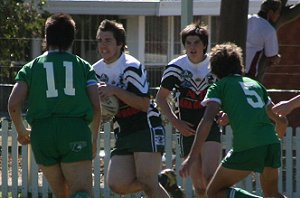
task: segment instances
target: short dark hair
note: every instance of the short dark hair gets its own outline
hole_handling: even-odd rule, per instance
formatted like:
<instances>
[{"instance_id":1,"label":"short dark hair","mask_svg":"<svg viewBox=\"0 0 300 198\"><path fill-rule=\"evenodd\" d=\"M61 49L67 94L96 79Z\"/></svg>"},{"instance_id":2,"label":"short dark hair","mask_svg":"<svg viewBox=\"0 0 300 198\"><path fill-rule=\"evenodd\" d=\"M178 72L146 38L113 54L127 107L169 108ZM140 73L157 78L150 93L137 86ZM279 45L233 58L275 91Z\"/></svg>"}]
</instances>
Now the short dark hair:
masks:
<instances>
[{"instance_id":1,"label":"short dark hair","mask_svg":"<svg viewBox=\"0 0 300 198\"><path fill-rule=\"evenodd\" d=\"M210 50L212 51L211 52L210 65L212 73L213 73L220 79L229 75L236 74L244 75L244 68L242 54L242 49L235 44L228 42L230 43L218 44Z\"/></svg>"},{"instance_id":2,"label":"short dark hair","mask_svg":"<svg viewBox=\"0 0 300 198\"><path fill-rule=\"evenodd\" d=\"M126 32L122 24L117 22L113 20L104 19L100 24L97 31L96 39L99 40L100 38L100 31L106 32L107 31L112 32L115 39L116 39L117 43L117 45L122 45L121 51L124 52L126 47Z\"/></svg>"},{"instance_id":3,"label":"short dark hair","mask_svg":"<svg viewBox=\"0 0 300 198\"><path fill-rule=\"evenodd\" d=\"M75 22L70 15L62 13L58 13L48 17L45 23L45 27L46 47L47 51L51 45L52 46L56 48L57 48L61 51L65 51L69 49L72 45L75 37L75 33L76 29Z\"/></svg>"},{"instance_id":4,"label":"short dark hair","mask_svg":"<svg viewBox=\"0 0 300 198\"><path fill-rule=\"evenodd\" d=\"M202 26L200 26L200 24L193 23L191 24L186 26L180 33L182 44L185 45L186 39L188 36L195 35L199 37L202 42L206 47L203 51L204 55L207 51L208 41L208 32L206 28Z\"/></svg>"},{"instance_id":5,"label":"short dark hair","mask_svg":"<svg viewBox=\"0 0 300 198\"><path fill-rule=\"evenodd\" d=\"M280 9L282 5L281 0L264 0L261 5L260 9L258 13L258 15L264 18L267 18L267 15L268 11L273 10L271 11L275 12Z\"/></svg>"}]
</instances>

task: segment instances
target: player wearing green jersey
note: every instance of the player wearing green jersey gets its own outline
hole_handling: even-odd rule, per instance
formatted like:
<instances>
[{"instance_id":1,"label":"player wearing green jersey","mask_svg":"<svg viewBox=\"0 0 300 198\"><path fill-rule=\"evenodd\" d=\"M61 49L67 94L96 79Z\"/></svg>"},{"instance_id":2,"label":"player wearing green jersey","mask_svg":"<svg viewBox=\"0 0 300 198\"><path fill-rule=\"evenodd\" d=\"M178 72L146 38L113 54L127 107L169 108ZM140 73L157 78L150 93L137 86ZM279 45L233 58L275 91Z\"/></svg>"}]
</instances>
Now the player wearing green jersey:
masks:
<instances>
[{"instance_id":1,"label":"player wearing green jersey","mask_svg":"<svg viewBox=\"0 0 300 198\"><path fill-rule=\"evenodd\" d=\"M265 88L258 82L246 77L242 76L244 68L242 58L241 48L231 43L226 44L216 45L211 51L211 67L212 71L220 80L210 86L202 104L207 107L204 115L197 129L196 136L191 151L186 159L182 164L180 174L184 177L188 176L193 163L200 157L199 153L212 125L214 119L220 109L227 113L233 132L233 147L222 161L207 188L206 195L210 198L232 198L261 197L249 193L241 189L232 187L246 177L253 171L261 173L260 180L264 197L272 197L280 198L285 197L278 192L278 169L281 165L281 153L280 138L284 135L287 125L287 121L286 117L278 116L271 111L273 104L269 97ZM276 128L272 122L271 119L276 123Z\"/></svg>"},{"instance_id":2,"label":"player wearing green jersey","mask_svg":"<svg viewBox=\"0 0 300 198\"><path fill-rule=\"evenodd\" d=\"M31 143L35 159L49 183L56 198L77 197L92 197L92 159L95 154L96 148L96 143L101 116L96 77L94 71L89 63L77 56L67 52L71 47L74 40L75 32L75 23L71 16L64 14L55 14L47 19L45 25L46 52L25 65L21 68L16 77L16 82L9 99L9 113L18 133L18 141L23 145ZM23 104L26 99L28 102L28 109L26 117L27 121L30 125L31 129L26 128L23 123L21 113Z\"/></svg>"}]
</instances>

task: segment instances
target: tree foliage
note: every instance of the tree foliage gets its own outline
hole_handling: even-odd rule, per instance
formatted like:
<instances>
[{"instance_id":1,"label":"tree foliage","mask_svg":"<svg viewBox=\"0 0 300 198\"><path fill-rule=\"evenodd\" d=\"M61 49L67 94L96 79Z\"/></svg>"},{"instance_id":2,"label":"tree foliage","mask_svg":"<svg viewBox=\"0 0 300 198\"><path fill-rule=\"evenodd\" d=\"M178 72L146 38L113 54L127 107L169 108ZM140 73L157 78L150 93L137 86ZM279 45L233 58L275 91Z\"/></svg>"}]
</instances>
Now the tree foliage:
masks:
<instances>
[{"instance_id":1,"label":"tree foliage","mask_svg":"<svg viewBox=\"0 0 300 198\"><path fill-rule=\"evenodd\" d=\"M0 66L6 66L10 65L12 61L27 61L31 59L30 52L31 54L31 38L41 38L43 33L43 26L46 18L48 14L42 9L43 5L45 4L45 0L39 0L39 2L32 0L28 1L20 0L1 0L0 9L1 16L0 19L0 28Z\"/></svg>"}]
</instances>

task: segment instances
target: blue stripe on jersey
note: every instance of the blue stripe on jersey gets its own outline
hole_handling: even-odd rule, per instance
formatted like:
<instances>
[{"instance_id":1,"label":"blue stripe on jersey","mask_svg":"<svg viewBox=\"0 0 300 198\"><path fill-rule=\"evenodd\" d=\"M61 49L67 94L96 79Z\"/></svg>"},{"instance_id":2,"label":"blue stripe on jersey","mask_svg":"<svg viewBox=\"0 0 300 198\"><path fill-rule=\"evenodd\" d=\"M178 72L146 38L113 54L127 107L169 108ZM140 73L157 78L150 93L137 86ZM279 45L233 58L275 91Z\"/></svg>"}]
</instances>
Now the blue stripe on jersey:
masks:
<instances>
[{"instance_id":1,"label":"blue stripe on jersey","mask_svg":"<svg viewBox=\"0 0 300 198\"><path fill-rule=\"evenodd\" d=\"M86 82L87 87L90 86L98 84L97 83L97 81L93 79L89 80Z\"/></svg>"}]
</instances>

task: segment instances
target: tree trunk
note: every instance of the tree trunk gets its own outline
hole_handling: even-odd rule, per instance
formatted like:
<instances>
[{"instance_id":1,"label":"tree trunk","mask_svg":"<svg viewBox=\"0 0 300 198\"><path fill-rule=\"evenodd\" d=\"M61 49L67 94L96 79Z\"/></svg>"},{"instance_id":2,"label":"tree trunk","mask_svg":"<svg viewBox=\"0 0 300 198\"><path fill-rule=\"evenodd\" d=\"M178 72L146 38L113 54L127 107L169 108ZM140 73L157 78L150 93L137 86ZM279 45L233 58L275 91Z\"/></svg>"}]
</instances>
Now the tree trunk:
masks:
<instances>
[{"instance_id":1,"label":"tree trunk","mask_svg":"<svg viewBox=\"0 0 300 198\"><path fill-rule=\"evenodd\" d=\"M221 5L220 22L220 26L217 40L219 44L220 43L228 42L232 42L236 44L240 47L242 48L243 52L245 52L246 41L247 31L247 19L249 3L249 0L222 0Z\"/></svg>"}]
</instances>

